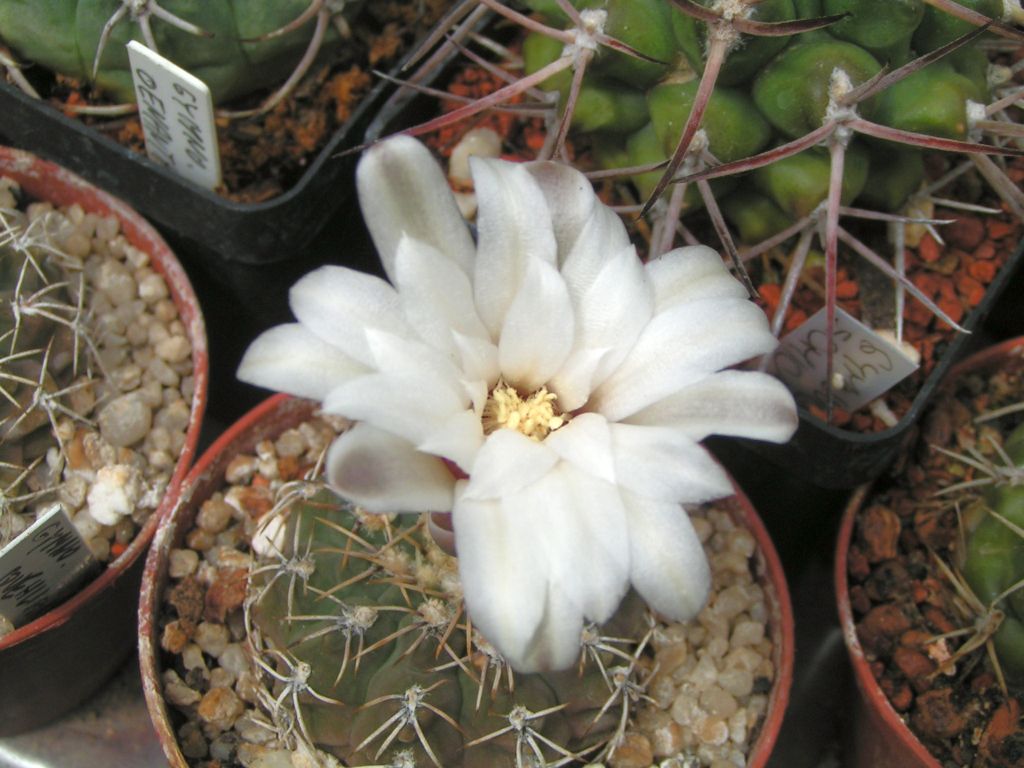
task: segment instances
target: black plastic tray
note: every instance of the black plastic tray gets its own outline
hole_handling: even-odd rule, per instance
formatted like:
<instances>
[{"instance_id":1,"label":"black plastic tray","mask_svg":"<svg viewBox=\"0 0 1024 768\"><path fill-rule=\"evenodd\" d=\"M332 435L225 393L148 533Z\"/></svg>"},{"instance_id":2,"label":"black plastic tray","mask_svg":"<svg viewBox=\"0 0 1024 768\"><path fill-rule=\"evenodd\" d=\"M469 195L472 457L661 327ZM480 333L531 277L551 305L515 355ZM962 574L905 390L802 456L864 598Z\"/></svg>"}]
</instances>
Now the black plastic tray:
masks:
<instances>
[{"instance_id":1,"label":"black plastic tray","mask_svg":"<svg viewBox=\"0 0 1024 768\"><path fill-rule=\"evenodd\" d=\"M77 120L68 117L49 104L28 97L13 86L0 80L0 139L61 164L122 199L167 232L229 262L260 264L285 260L303 249L327 219L354 195L353 171L358 155L341 153L359 143L370 120L395 86L379 81L343 126L339 128L292 188L273 200L257 203L232 202L185 180L141 154L133 152Z\"/></svg>"}]
</instances>

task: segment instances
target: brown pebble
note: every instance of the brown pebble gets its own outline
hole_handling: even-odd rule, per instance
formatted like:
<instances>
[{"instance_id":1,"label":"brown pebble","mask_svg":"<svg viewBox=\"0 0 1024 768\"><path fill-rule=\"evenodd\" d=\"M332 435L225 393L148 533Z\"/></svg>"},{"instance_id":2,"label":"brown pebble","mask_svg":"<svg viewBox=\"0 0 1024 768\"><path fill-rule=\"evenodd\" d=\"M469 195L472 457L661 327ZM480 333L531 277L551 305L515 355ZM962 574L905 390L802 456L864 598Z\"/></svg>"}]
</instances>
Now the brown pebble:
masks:
<instances>
[{"instance_id":1,"label":"brown pebble","mask_svg":"<svg viewBox=\"0 0 1024 768\"><path fill-rule=\"evenodd\" d=\"M653 752L649 740L644 735L634 732L627 732L622 741L609 761L610 768L649 768L653 760Z\"/></svg>"},{"instance_id":2,"label":"brown pebble","mask_svg":"<svg viewBox=\"0 0 1024 768\"><path fill-rule=\"evenodd\" d=\"M868 562L876 563L896 557L897 553L896 545L899 541L900 524L895 512L880 504L873 504L860 516L858 532L858 537Z\"/></svg>"},{"instance_id":3,"label":"brown pebble","mask_svg":"<svg viewBox=\"0 0 1024 768\"><path fill-rule=\"evenodd\" d=\"M180 619L190 621L197 624L203 616L205 592L203 586L192 576L188 576L180 581L168 594L168 601L175 609Z\"/></svg>"},{"instance_id":4,"label":"brown pebble","mask_svg":"<svg viewBox=\"0 0 1024 768\"><path fill-rule=\"evenodd\" d=\"M1024 755L1021 750L1020 739L1016 738L1021 717L1021 705L1016 699L1011 698L1003 703L993 714L982 736L979 748L980 753L994 766L1006 766L1006 768L1016 768L1024 763Z\"/></svg>"},{"instance_id":5,"label":"brown pebble","mask_svg":"<svg viewBox=\"0 0 1024 768\"><path fill-rule=\"evenodd\" d=\"M939 739L952 738L966 726L966 719L956 708L952 701L952 690L948 688L930 690L921 694L916 698L912 719L913 726L926 738Z\"/></svg>"},{"instance_id":6,"label":"brown pebble","mask_svg":"<svg viewBox=\"0 0 1024 768\"><path fill-rule=\"evenodd\" d=\"M851 578L856 581L862 581L870 574L870 564L859 546L851 545L848 554L848 571Z\"/></svg>"},{"instance_id":7,"label":"brown pebble","mask_svg":"<svg viewBox=\"0 0 1024 768\"><path fill-rule=\"evenodd\" d=\"M901 645L894 650L892 660L895 665L911 682L917 688L921 685L927 686L930 682L926 679L935 669L935 664L925 655L918 650Z\"/></svg>"},{"instance_id":8,"label":"brown pebble","mask_svg":"<svg viewBox=\"0 0 1024 768\"><path fill-rule=\"evenodd\" d=\"M878 652L889 646L894 639L910 628L911 624L910 620L896 604L884 604L875 607L867 613L858 625L858 633L861 641L865 648L873 652Z\"/></svg>"},{"instance_id":9,"label":"brown pebble","mask_svg":"<svg viewBox=\"0 0 1024 768\"><path fill-rule=\"evenodd\" d=\"M955 221L943 228L943 235L949 244L962 249L970 251L979 246L985 237L985 227L980 219L971 217L958 217Z\"/></svg>"},{"instance_id":10,"label":"brown pebble","mask_svg":"<svg viewBox=\"0 0 1024 768\"><path fill-rule=\"evenodd\" d=\"M231 727L235 720L242 715L245 709L244 704L232 689L223 687L214 687L204 695L197 708L198 714L201 720L221 730L226 730Z\"/></svg>"},{"instance_id":11,"label":"brown pebble","mask_svg":"<svg viewBox=\"0 0 1024 768\"><path fill-rule=\"evenodd\" d=\"M177 620L169 622L164 628L161 638L161 647L166 651L173 654L180 654L189 642L195 631L196 625L193 621L187 620Z\"/></svg>"},{"instance_id":12,"label":"brown pebble","mask_svg":"<svg viewBox=\"0 0 1024 768\"><path fill-rule=\"evenodd\" d=\"M223 623L228 613L237 608L241 607L246 596L248 573L247 569L241 568L218 569L216 578L206 592L203 616L206 621L213 621Z\"/></svg>"}]
</instances>

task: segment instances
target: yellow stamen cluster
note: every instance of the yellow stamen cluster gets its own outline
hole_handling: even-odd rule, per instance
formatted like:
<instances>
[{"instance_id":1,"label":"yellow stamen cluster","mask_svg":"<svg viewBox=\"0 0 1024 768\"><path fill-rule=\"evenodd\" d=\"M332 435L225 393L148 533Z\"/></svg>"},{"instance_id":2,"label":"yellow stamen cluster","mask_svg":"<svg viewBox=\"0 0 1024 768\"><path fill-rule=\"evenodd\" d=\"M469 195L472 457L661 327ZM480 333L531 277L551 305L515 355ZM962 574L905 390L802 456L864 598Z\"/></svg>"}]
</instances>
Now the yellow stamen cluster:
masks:
<instances>
[{"instance_id":1,"label":"yellow stamen cluster","mask_svg":"<svg viewBox=\"0 0 1024 768\"><path fill-rule=\"evenodd\" d=\"M513 429L536 441L542 440L551 432L566 424L569 417L558 412L556 406L557 395L543 387L523 399L515 388L500 380L489 396L484 408L482 418L484 433L488 435L500 428Z\"/></svg>"}]
</instances>

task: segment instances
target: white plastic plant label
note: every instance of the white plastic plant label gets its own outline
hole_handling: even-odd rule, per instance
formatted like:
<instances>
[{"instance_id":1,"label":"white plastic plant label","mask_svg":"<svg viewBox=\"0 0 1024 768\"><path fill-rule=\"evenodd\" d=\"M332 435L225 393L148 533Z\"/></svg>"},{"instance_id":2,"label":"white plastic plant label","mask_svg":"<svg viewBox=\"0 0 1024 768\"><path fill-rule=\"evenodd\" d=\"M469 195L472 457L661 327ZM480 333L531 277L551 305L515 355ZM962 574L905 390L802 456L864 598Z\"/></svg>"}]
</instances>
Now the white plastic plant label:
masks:
<instances>
[{"instance_id":1,"label":"white plastic plant label","mask_svg":"<svg viewBox=\"0 0 1024 768\"><path fill-rule=\"evenodd\" d=\"M0 551L0 614L16 627L27 623L71 595L100 565L60 504L55 504L43 513L32 525Z\"/></svg>"},{"instance_id":2,"label":"white plastic plant label","mask_svg":"<svg viewBox=\"0 0 1024 768\"><path fill-rule=\"evenodd\" d=\"M847 411L853 411L881 395L919 367L897 347L838 307L834 324L832 400L833 405ZM827 352L826 311L824 307L798 328L783 338L769 360L767 370L778 377L796 394L798 399L825 409L827 405Z\"/></svg>"},{"instance_id":3,"label":"white plastic plant label","mask_svg":"<svg viewBox=\"0 0 1024 768\"><path fill-rule=\"evenodd\" d=\"M212 190L221 183L221 171L212 98L208 86L193 75L134 39L127 44L128 53L147 153L151 159L168 167L198 185Z\"/></svg>"}]
</instances>

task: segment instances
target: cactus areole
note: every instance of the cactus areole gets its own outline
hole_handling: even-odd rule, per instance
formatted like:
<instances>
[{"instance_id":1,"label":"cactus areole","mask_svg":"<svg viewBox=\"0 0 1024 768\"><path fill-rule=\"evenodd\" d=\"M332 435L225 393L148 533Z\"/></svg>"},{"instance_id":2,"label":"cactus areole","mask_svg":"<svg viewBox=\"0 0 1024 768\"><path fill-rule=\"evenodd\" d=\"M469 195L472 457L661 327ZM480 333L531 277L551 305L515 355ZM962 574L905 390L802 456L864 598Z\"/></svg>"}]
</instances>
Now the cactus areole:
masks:
<instances>
[{"instance_id":1,"label":"cactus areole","mask_svg":"<svg viewBox=\"0 0 1024 768\"><path fill-rule=\"evenodd\" d=\"M715 432L784 442L796 428L793 398L777 380L762 373L722 370L775 347L764 316L711 248L682 248L642 266L618 216L598 201L587 179L568 166L547 162L519 164L473 158L472 169L479 208L475 243L439 168L425 147L406 136L370 148L357 170L361 207L390 282L341 267L323 267L297 282L289 297L298 322L273 328L252 343L239 368L240 379L322 402L324 410L358 422L334 443L327 457L327 480L336 491L369 512L451 512L460 575L469 617L489 643L518 671L567 669L578 660L584 623L608 621L631 585L655 611L679 620L700 611L709 587L709 567L683 506L731 494L731 483L697 441Z\"/></svg>"}]
</instances>

